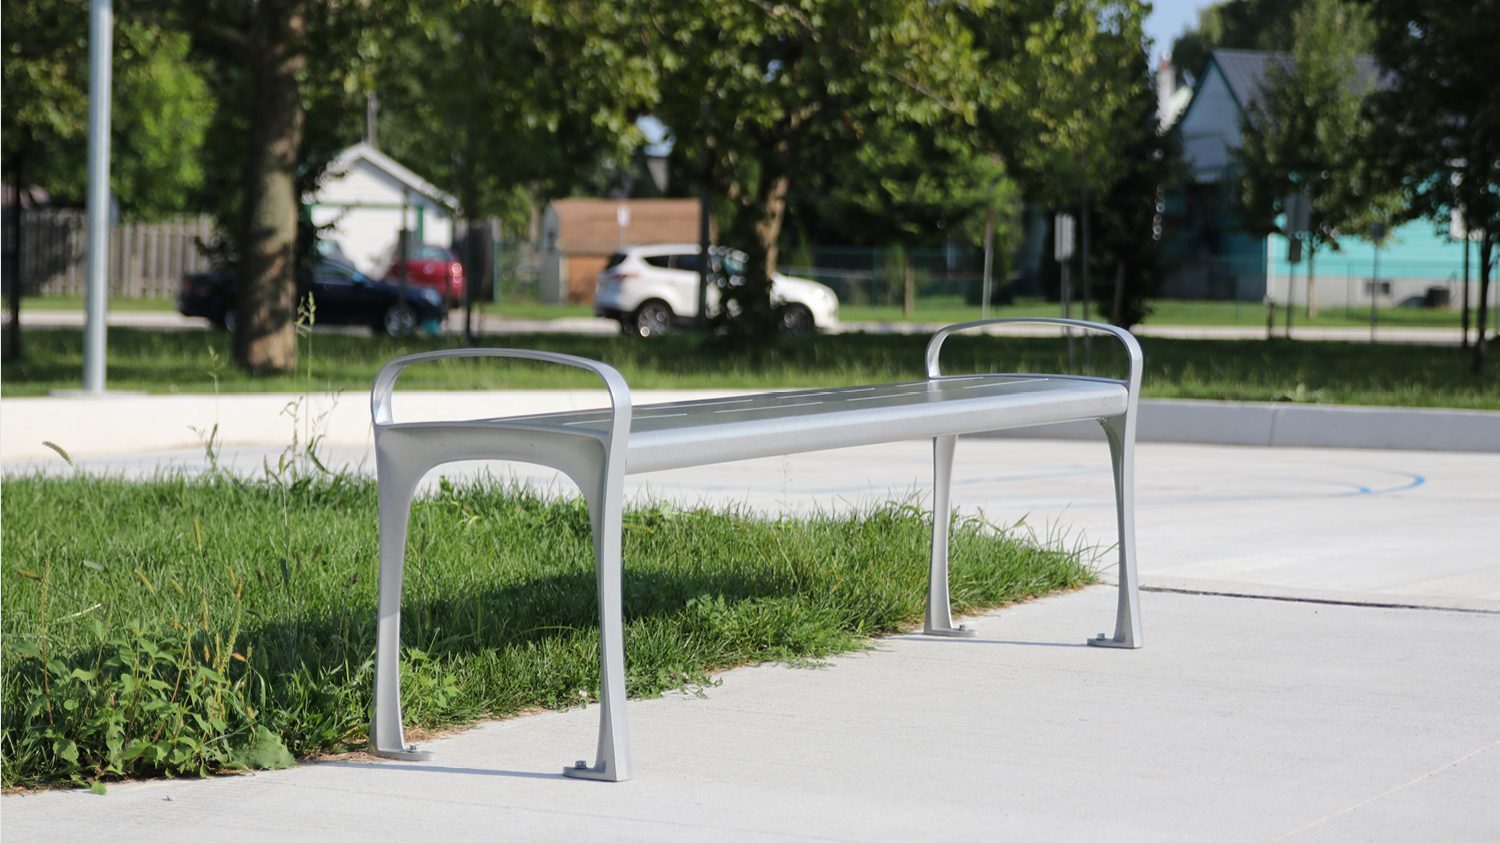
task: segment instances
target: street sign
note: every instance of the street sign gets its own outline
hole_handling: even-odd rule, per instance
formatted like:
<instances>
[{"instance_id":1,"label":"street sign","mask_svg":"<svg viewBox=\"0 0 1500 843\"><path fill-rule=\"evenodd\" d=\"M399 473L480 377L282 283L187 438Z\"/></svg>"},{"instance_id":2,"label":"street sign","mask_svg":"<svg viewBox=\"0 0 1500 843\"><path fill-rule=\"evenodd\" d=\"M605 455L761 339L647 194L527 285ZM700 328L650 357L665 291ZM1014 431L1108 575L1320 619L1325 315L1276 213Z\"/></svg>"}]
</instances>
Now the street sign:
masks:
<instances>
[{"instance_id":1,"label":"street sign","mask_svg":"<svg viewBox=\"0 0 1500 843\"><path fill-rule=\"evenodd\" d=\"M1054 240L1054 259L1060 263L1071 259L1074 253L1075 235L1075 221L1073 215L1062 213L1055 215Z\"/></svg>"},{"instance_id":2,"label":"street sign","mask_svg":"<svg viewBox=\"0 0 1500 843\"><path fill-rule=\"evenodd\" d=\"M1309 231L1310 225L1310 198L1305 194L1289 194L1284 201L1286 217L1286 225L1289 235Z\"/></svg>"}]
</instances>

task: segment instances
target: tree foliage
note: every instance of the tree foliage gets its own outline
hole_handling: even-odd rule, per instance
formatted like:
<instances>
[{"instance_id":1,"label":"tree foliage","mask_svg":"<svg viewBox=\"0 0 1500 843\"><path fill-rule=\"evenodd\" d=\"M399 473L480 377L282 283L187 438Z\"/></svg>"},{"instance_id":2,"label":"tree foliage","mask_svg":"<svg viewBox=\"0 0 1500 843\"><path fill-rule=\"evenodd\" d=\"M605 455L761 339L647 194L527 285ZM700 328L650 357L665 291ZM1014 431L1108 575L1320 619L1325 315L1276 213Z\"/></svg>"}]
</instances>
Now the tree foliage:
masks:
<instances>
[{"instance_id":1,"label":"tree foliage","mask_svg":"<svg viewBox=\"0 0 1500 843\"><path fill-rule=\"evenodd\" d=\"M200 66L189 58L187 38L136 7L126 7L114 28L111 140L111 189L126 216L149 219L180 212L189 206L205 175L199 154L216 104ZM3 149L7 179L46 189L57 201L81 204L86 191L89 3L78 0L50 0L46 2L6 2L4 7L3 124Z\"/></svg>"},{"instance_id":2,"label":"tree foliage","mask_svg":"<svg viewBox=\"0 0 1500 843\"><path fill-rule=\"evenodd\" d=\"M1360 74L1353 45L1346 33L1366 27L1362 11L1337 0L1308 0L1293 16L1292 51L1272 56L1260 97L1241 114L1241 144L1233 157L1238 186L1237 211L1247 229L1261 237L1276 232L1291 235L1285 226L1286 198L1294 193L1307 196L1309 203L1307 242L1310 262L1319 247L1339 248L1340 237L1364 231L1372 220L1389 215L1392 203L1387 193L1376 190L1360 155L1366 130L1360 119L1362 103L1376 80ZM1308 314L1315 312L1315 300L1309 288Z\"/></svg>"},{"instance_id":3,"label":"tree foliage","mask_svg":"<svg viewBox=\"0 0 1500 843\"><path fill-rule=\"evenodd\" d=\"M1399 189L1405 205L1402 219L1426 218L1445 228L1455 209L1471 232L1483 232L1479 242L1480 267L1479 342L1475 345L1473 366L1478 373L1484 367L1487 294L1500 226L1500 69L1494 53L1500 41L1500 19L1490 3L1479 0L1434 4L1404 0L1365 0L1375 31L1374 52L1386 74L1386 84L1370 98L1368 114L1375 133L1369 148L1378 171Z\"/></svg>"},{"instance_id":4,"label":"tree foliage","mask_svg":"<svg viewBox=\"0 0 1500 843\"><path fill-rule=\"evenodd\" d=\"M640 140L632 120L657 93L654 45L639 25L633 4L597 4L575 0L477 1L432 8L418 25L399 32L383 54L374 80L382 105L380 144L435 183L453 186L467 218L499 217L517 228L525 224L536 199L569 194L593 161L627 161Z\"/></svg>"},{"instance_id":5,"label":"tree foliage","mask_svg":"<svg viewBox=\"0 0 1500 843\"><path fill-rule=\"evenodd\" d=\"M1097 314L1124 328L1140 323L1151 312L1149 302L1160 287L1168 268L1163 264L1161 215L1165 196L1183 177L1177 135L1159 133L1153 74L1146 45L1142 43L1133 61L1135 85L1130 89L1115 141L1120 164L1112 183L1103 191L1093 209L1097 237L1091 259L1096 267L1095 277L1105 281L1097 297Z\"/></svg>"},{"instance_id":6,"label":"tree foliage","mask_svg":"<svg viewBox=\"0 0 1500 843\"><path fill-rule=\"evenodd\" d=\"M1143 24L1148 6L1138 0L1076 0L1061 4L1031 0L1013 0L972 18L976 41L985 52L986 88L980 120L986 144L1000 153L1025 188L1028 198L1047 210L1078 210L1090 205L1080 257L1086 266L1116 280L1105 312L1127 324L1143 316L1145 295L1155 284L1154 274L1141 274L1147 260L1155 254L1153 219L1168 163L1155 126L1154 84L1148 72ZM1108 251L1095 255L1090 226L1095 219L1110 228L1103 234Z\"/></svg>"},{"instance_id":7,"label":"tree foliage","mask_svg":"<svg viewBox=\"0 0 1500 843\"><path fill-rule=\"evenodd\" d=\"M726 231L749 252L746 283L729 291L737 311L734 328L762 338L776 329L768 288L778 260L778 243L793 179L839 152L851 152L863 143L870 125L884 118L926 126L950 115L972 116L978 75L972 40L955 6L911 0L808 0L725 4L704 0L683 3L649 3L645 25L671 39L662 55L661 97L655 106L688 160L713 162L704 176L728 202Z\"/></svg>"},{"instance_id":8,"label":"tree foliage","mask_svg":"<svg viewBox=\"0 0 1500 843\"><path fill-rule=\"evenodd\" d=\"M1131 100L1143 82L1136 65L1144 43L1142 28L1146 7L1140 0L1077 0L1058 4L1016 0L992 12L975 17L976 41L986 51L984 117L987 139L998 149L1027 186L1029 195L1053 206L1072 204L1083 191L1107 188L1122 167L1121 144L1134 130Z\"/></svg>"},{"instance_id":9,"label":"tree foliage","mask_svg":"<svg viewBox=\"0 0 1500 843\"><path fill-rule=\"evenodd\" d=\"M1196 85L1208 62L1211 52L1218 48L1266 51L1273 52L1290 50L1292 40L1291 18L1307 0L1224 0L1200 10L1196 26L1178 36L1171 45L1171 62L1178 75L1178 82Z\"/></svg>"}]
</instances>

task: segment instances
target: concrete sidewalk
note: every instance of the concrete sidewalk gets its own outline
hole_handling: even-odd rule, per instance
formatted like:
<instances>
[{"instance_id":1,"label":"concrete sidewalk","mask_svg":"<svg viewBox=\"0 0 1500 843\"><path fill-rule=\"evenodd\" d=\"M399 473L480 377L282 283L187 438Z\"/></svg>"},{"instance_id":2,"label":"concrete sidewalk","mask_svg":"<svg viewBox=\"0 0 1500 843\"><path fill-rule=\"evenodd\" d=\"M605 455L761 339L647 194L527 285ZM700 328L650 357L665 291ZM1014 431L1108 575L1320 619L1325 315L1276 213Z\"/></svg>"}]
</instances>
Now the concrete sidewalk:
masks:
<instances>
[{"instance_id":1,"label":"concrete sidewalk","mask_svg":"<svg viewBox=\"0 0 1500 843\"><path fill-rule=\"evenodd\" d=\"M677 694L630 704L636 779L612 785L563 779L559 768L594 751L596 708L494 722L428 744L438 759L418 766L354 757L278 772L207 780L114 785L104 798L74 791L3 797L0 803L7 838L58 840L105 834L127 840L437 837L463 839L916 839L962 837L1161 839L1493 839L1500 822L1500 677L1495 654L1500 646L1500 455L1430 451L1241 447L1147 442L1138 447L1137 512L1145 649L1096 650L1081 643L1113 622L1114 590L1103 585L981 617L974 641L897 636L817 670L764 666L730 671L700 696ZM16 442L44 437L68 447L80 469L142 477L168 465L190 473L209 470L203 447L181 431L192 407L240 439L217 454L223 469L253 474L284 451L293 419L280 413L288 396L246 396L244 402L201 396L48 402L49 412L18 425L15 399L0 404L0 452L6 470L74 471L50 450ZM1110 545L1115 535L1112 482L1102 442L966 438L958 447L953 501L959 509L1072 546ZM927 493L931 445L911 442L635 476L626 485L631 498L742 506L771 513L850 509ZM369 470L368 411L360 394L329 408L325 462ZM519 468L516 480L568 492L552 472ZM447 412L416 392L396 412ZM459 477L497 470L494 463L463 463L443 469ZM494 396L473 396L474 405L499 413Z\"/></svg>"},{"instance_id":2,"label":"concrete sidewalk","mask_svg":"<svg viewBox=\"0 0 1500 843\"><path fill-rule=\"evenodd\" d=\"M897 840L923 839L1484 840L1500 829L1499 671L1489 669L1500 646L1500 616L1442 611L1378 609L1155 593L1142 596L1147 647L1134 652L1082 647L1083 638L1112 622L1113 590L1097 587L984 616L973 640L898 636L814 670L767 666L731 671L701 696L678 694L631 704L636 778L617 785L563 779L560 767L592 752L598 714L594 708L504 720L428 743L435 761L408 765L358 757L233 778L114 785L106 797L67 791L4 798L5 836L19 840L68 840L105 834L119 840L283 839L750 840L766 839Z\"/></svg>"},{"instance_id":3,"label":"concrete sidewalk","mask_svg":"<svg viewBox=\"0 0 1500 843\"><path fill-rule=\"evenodd\" d=\"M353 445L373 442L367 392L354 393L181 395L107 394L103 396L8 398L0 403L0 460L9 463L53 456L49 441L76 455L106 455L202 446L212 431L219 445L275 446L318 434L328 444ZM1500 453L1500 412L1486 411L1183 400L1146 399L1141 402L1138 441L1290 447L1361 448ZM491 392L398 391L393 401L397 418L407 420L482 418L608 406L603 390L515 390ZM1090 422L1002 432L1003 437L1100 440L1099 425ZM639 390L632 393L633 405L745 394L743 390Z\"/></svg>"}]
</instances>

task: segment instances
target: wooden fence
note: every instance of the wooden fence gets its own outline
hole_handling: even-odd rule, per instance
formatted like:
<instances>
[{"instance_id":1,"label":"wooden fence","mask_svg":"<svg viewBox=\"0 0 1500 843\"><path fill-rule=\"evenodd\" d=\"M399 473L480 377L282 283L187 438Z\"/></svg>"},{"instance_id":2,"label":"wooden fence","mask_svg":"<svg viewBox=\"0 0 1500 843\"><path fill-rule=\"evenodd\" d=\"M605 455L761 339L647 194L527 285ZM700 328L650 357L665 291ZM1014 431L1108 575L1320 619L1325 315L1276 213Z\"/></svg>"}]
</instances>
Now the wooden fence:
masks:
<instances>
[{"instance_id":1,"label":"wooden fence","mask_svg":"<svg viewBox=\"0 0 1500 843\"><path fill-rule=\"evenodd\" d=\"M182 275L210 268L198 244L210 242L215 230L210 217L182 217L158 223L121 223L112 227L107 274L110 296L125 298L170 298L176 295ZM20 232L20 277L25 294L83 295L86 287L86 233L85 212L75 209L25 209L22 213ZM6 253L12 248L9 219L3 226ZM7 218L12 209L5 208Z\"/></svg>"}]
</instances>

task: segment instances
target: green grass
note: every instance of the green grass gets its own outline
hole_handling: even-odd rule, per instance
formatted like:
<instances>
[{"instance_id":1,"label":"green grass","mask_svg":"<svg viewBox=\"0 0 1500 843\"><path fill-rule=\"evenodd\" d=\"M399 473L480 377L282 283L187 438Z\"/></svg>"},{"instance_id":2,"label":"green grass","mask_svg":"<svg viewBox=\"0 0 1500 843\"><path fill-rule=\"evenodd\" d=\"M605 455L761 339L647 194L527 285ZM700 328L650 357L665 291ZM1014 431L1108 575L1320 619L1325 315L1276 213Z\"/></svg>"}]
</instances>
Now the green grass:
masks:
<instances>
[{"instance_id":1,"label":"green grass","mask_svg":"<svg viewBox=\"0 0 1500 843\"><path fill-rule=\"evenodd\" d=\"M286 471L260 480L166 476L145 483L89 477L5 479L3 585L3 782L8 787L285 765L291 757L360 747L366 741L374 645L377 566L376 489L372 480ZM893 505L860 515L768 520L736 512L659 506L627 512L624 530L626 641L629 691L637 696L709 681L708 672L754 661L814 659L860 647L867 636L896 631L921 619L930 520L910 505ZM597 612L587 514L579 500L547 500L491 482L444 487L414 505L403 619L403 705L408 726L427 730L544 707L565 708L590 700L597 685ZM954 610L963 612L1081 586L1092 579L1080 556L1012 541L976 520L958 520L951 545Z\"/></svg>"},{"instance_id":2,"label":"green grass","mask_svg":"<svg viewBox=\"0 0 1500 843\"><path fill-rule=\"evenodd\" d=\"M1263 327L1266 320L1266 306L1253 302L1209 301L1159 299L1152 302L1153 312L1146 321L1147 325ZM980 319L981 309L976 305L966 305L960 296L920 296L913 317L907 318L900 306L842 304L839 317L846 322L933 322L950 323ZM592 316L592 306L581 304L545 304L530 300L475 303L480 312L514 319L543 320ZM1378 312L1379 325L1390 327L1446 327L1458 331L1461 315L1456 311L1419 308L1381 308ZM1308 320L1302 310L1294 314L1294 333L1297 326L1343 327L1368 327L1370 314L1367 308L1347 308L1324 305L1316 319ZM992 307L991 317L1060 316L1060 304L1037 298L1021 298L1012 304ZM81 296L39 295L25 298L23 309L83 311L85 305ZM142 312L175 310L171 299L109 299L111 310ZM1284 325L1284 310L1277 317L1277 326ZM1075 309L1075 318L1083 314Z\"/></svg>"},{"instance_id":3,"label":"green grass","mask_svg":"<svg viewBox=\"0 0 1500 843\"><path fill-rule=\"evenodd\" d=\"M22 311L36 310L55 311L85 311L85 299L80 295L42 294L44 295L28 295L23 298ZM115 311L142 312L175 312L175 301L170 298L128 298L111 296L108 300L108 309Z\"/></svg>"},{"instance_id":4,"label":"green grass","mask_svg":"<svg viewBox=\"0 0 1500 843\"><path fill-rule=\"evenodd\" d=\"M1213 341L1142 338L1147 364L1144 393L1148 397L1500 409L1500 376L1493 366L1482 379L1469 374L1467 354L1454 347L1277 340ZM925 336L847 334L815 337L785 337L770 347L732 349L699 336L681 334L650 341L621 337L538 334L485 338L485 343L555 351L602 360L620 369L633 388L783 388L848 385L921 378ZM312 390L357 393L367 391L381 365L397 355L442 347L456 341L437 338L390 339L320 332L304 340L303 367L297 374L254 378L228 365L229 338L221 333L119 329L110 330L108 385L113 389L163 393ZM597 388L598 382L585 372L550 366L471 361L417 366L402 378L403 389ZM44 395L55 389L78 389L82 380L82 332L60 329L28 331L25 359L5 365L0 396ZM958 336L944 348L947 371L1066 371L1061 340ZM1094 372L1116 377L1123 371L1113 340L1095 339L1089 346Z\"/></svg>"},{"instance_id":5,"label":"green grass","mask_svg":"<svg viewBox=\"0 0 1500 843\"><path fill-rule=\"evenodd\" d=\"M1266 306L1255 302L1209 301L1159 299L1151 302L1152 312L1146 321L1147 325L1178 326L1223 326L1264 327L1266 320ZM906 321L952 323L980 319L982 311L978 305L965 305L959 296L918 297L913 315L908 319L899 305L882 306L843 304L840 309L840 320L846 322L901 322ZM1377 313L1379 325L1390 327L1451 327L1457 335L1461 315L1454 311L1413 308L1380 308ZM1334 307L1324 305L1316 319L1308 320L1301 308L1294 315L1293 330L1300 326L1335 327L1369 327L1369 309ZM992 307L990 317L1061 316L1059 303L1024 297L1012 304ZM1284 325L1285 311L1278 311L1276 325ZM1075 305L1073 318L1083 318L1082 310Z\"/></svg>"},{"instance_id":6,"label":"green grass","mask_svg":"<svg viewBox=\"0 0 1500 843\"><path fill-rule=\"evenodd\" d=\"M484 313L505 318L535 320L547 320L563 318L593 317L593 305L583 304L546 304L531 300L507 301L476 303L476 309Z\"/></svg>"}]
</instances>

